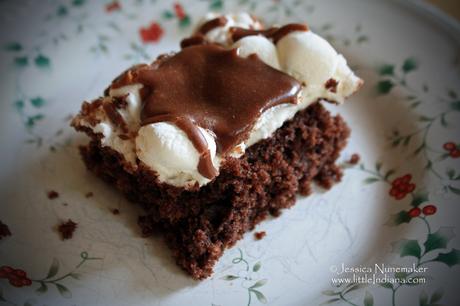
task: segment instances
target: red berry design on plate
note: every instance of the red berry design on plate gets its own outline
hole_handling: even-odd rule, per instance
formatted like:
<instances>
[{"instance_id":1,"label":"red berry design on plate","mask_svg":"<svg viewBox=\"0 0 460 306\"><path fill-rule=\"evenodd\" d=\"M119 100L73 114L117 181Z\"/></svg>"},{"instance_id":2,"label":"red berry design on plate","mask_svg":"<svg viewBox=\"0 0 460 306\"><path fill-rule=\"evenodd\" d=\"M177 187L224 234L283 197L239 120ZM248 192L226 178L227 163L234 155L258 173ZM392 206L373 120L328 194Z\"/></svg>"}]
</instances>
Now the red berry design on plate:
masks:
<instances>
[{"instance_id":1,"label":"red berry design on plate","mask_svg":"<svg viewBox=\"0 0 460 306\"><path fill-rule=\"evenodd\" d=\"M448 142L443 145L443 147L444 149L449 152L449 156L452 158L459 158L460 156L460 148L453 142Z\"/></svg>"},{"instance_id":2,"label":"red berry design on plate","mask_svg":"<svg viewBox=\"0 0 460 306\"><path fill-rule=\"evenodd\" d=\"M107 4L105 7L106 12L110 13L111 12L116 11L121 9L121 6L119 2L118 1L114 1L112 2Z\"/></svg>"},{"instance_id":3,"label":"red berry design on plate","mask_svg":"<svg viewBox=\"0 0 460 306\"><path fill-rule=\"evenodd\" d=\"M27 273L24 270L20 269L14 269L8 266L2 266L0 269L0 278L7 278L9 282L12 286L17 287L29 286L32 284L32 280L27 277Z\"/></svg>"},{"instance_id":4,"label":"red berry design on plate","mask_svg":"<svg viewBox=\"0 0 460 306\"><path fill-rule=\"evenodd\" d=\"M3 266L0 268L0 272L1 271L7 274L11 274L14 270L14 269L8 266Z\"/></svg>"},{"instance_id":5,"label":"red berry design on plate","mask_svg":"<svg viewBox=\"0 0 460 306\"><path fill-rule=\"evenodd\" d=\"M421 213L421 209L417 207L410 209L408 213L408 215L412 218L418 217Z\"/></svg>"},{"instance_id":6,"label":"red berry design on plate","mask_svg":"<svg viewBox=\"0 0 460 306\"><path fill-rule=\"evenodd\" d=\"M391 183L392 187L389 192L389 195L393 197L398 200L403 199L407 194L413 192L417 186L413 183L411 183L412 176L411 174L407 174L405 175L397 178Z\"/></svg>"},{"instance_id":7,"label":"red berry design on plate","mask_svg":"<svg viewBox=\"0 0 460 306\"><path fill-rule=\"evenodd\" d=\"M424 207L423 207L422 211L424 215L428 216L431 215L435 214L437 210L436 206L432 205L428 205Z\"/></svg>"},{"instance_id":8,"label":"red berry design on plate","mask_svg":"<svg viewBox=\"0 0 460 306\"><path fill-rule=\"evenodd\" d=\"M459 158L460 156L460 151L459 149L455 149L451 151L450 151L449 155L453 158Z\"/></svg>"},{"instance_id":9,"label":"red berry design on plate","mask_svg":"<svg viewBox=\"0 0 460 306\"><path fill-rule=\"evenodd\" d=\"M24 286L22 284L22 279L18 278L9 278L9 282L12 286L16 287L20 287Z\"/></svg>"},{"instance_id":10,"label":"red berry design on plate","mask_svg":"<svg viewBox=\"0 0 460 306\"><path fill-rule=\"evenodd\" d=\"M144 43L152 42L156 42L160 40L163 35L164 32L162 28L158 23L154 22L152 23L151 23L149 27L145 28L141 28L139 31L141 38Z\"/></svg>"},{"instance_id":11,"label":"red berry design on plate","mask_svg":"<svg viewBox=\"0 0 460 306\"><path fill-rule=\"evenodd\" d=\"M25 279L22 279L22 286L30 286L32 283L33 282L29 279L27 278L23 278Z\"/></svg>"},{"instance_id":12,"label":"red berry design on plate","mask_svg":"<svg viewBox=\"0 0 460 306\"><path fill-rule=\"evenodd\" d=\"M455 143L452 142L448 142L444 144L443 147L445 150L450 152L451 151L455 149L456 147Z\"/></svg>"},{"instance_id":13,"label":"red berry design on plate","mask_svg":"<svg viewBox=\"0 0 460 306\"><path fill-rule=\"evenodd\" d=\"M26 277L26 272L20 269L16 269L15 271L14 269L14 274L19 277L22 278Z\"/></svg>"},{"instance_id":14,"label":"red berry design on plate","mask_svg":"<svg viewBox=\"0 0 460 306\"><path fill-rule=\"evenodd\" d=\"M186 14L184 9L182 5L178 3L175 3L174 6L174 11L179 20L186 18Z\"/></svg>"}]
</instances>

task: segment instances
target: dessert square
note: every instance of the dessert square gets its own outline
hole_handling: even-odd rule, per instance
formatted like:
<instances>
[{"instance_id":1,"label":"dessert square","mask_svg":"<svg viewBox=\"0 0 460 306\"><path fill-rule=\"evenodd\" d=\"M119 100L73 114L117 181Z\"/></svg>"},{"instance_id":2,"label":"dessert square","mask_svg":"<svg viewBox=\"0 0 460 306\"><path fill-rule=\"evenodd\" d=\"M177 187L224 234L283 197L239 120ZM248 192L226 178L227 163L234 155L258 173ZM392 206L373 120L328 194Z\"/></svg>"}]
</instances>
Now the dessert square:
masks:
<instances>
[{"instance_id":1,"label":"dessert square","mask_svg":"<svg viewBox=\"0 0 460 306\"><path fill-rule=\"evenodd\" d=\"M348 67L344 58L326 41L312 32L303 24L288 24L281 27L264 28L261 22L249 14L207 15L192 36L183 40L180 51L159 56L153 63L137 65L127 70L115 79L100 98L84 103L80 112L71 123L76 130L86 133L92 139L88 145L81 147L81 154L88 169L121 191L134 203L141 205L145 213L138 220L144 236L157 232L162 233L178 265L196 279L203 279L211 275L213 266L227 248L232 246L257 224L269 216L279 216L282 210L295 204L296 194L309 195L313 181L327 189L340 180L342 173L335 163L350 134L348 127L340 116L333 116L322 106L323 100L339 104L361 87L362 82Z\"/></svg>"}]
</instances>

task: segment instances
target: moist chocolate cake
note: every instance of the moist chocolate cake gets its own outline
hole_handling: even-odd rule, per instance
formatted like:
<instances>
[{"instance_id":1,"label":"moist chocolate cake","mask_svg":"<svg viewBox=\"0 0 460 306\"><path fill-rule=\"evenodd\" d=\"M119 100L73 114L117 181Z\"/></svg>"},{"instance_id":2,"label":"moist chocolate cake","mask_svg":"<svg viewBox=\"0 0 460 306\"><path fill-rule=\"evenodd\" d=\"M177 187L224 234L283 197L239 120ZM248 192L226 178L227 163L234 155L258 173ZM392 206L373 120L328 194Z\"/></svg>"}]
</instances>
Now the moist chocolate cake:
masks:
<instances>
[{"instance_id":1,"label":"moist chocolate cake","mask_svg":"<svg viewBox=\"0 0 460 306\"><path fill-rule=\"evenodd\" d=\"M309 195L312 181L327 189L341 179L342 173L335 163L351 132L340 116L332 116L321 104L323 100L339 103L356 91L362 83L347 66L345 60L328 43L301 24L290 24L282 27L264 29L259 21L247 14L220 16L208 16L193 36L183 41L181 52L159 56L153 63L134 66L115 79L100 99L84 103L81 111L72 122L73 127L91 136L91 143L80 148L83 159L88 169L123 192L131 201L142 206L146 213L138 219L144 236L157 232L162 233L178 264L195 279L203 279L211 275L213 267L225 249L230 247L269 215L278 216L282 209L294 205L296 194Z\"/></svg>"}]
</instances>

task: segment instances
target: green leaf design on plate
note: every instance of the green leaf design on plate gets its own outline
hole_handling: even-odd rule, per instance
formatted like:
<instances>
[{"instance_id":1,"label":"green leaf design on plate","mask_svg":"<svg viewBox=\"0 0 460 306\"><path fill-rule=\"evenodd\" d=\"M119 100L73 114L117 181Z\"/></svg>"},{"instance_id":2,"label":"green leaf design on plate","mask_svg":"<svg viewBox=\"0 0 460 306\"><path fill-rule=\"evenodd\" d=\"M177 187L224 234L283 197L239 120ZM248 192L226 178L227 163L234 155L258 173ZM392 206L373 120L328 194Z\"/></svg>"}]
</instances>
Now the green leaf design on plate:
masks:
<instances>
[{"instance_id":1,"label":"green leaf design on plate","mask_svg":"<svg viewBox=\"0 0 460 306\"><path fill-rule=\"evenodd\" d=\"M14 102L14 107L15 107L17 111L21 112L24 108L25 104L24 101L20 100L18 100Z\"/></svg>"},{"instance_id":2,"label":"green leaf design on plate","mask_svg":"<svg viewBox=\"0 0 460 306\"><path fill-rule=\"evenodd\" d=\"M234 280L239 278L238 276L232 275L227 275L221 278L223 280L229 281Z\"/></svg>"},{"instance_id":3,"label":"green leaf design on plate","mask_svg":"<svg viewBox=\"0 0 460 306\"><path fill-rule=\"evenodd\" d=\"M439 253L437 257L432 260L435 261L436 261L444 263L450 267L451 267L460 263L460 250L456 249L452 249L450 252L446 253Z\"/></svg>"},{"instance_id":4,"label":"green leaf design on plate","mask_svg":"<svg viewBox=\"0 0 460 306\"><path fill-rule=\"evenodd\" d=\"M364 182L366 184L371 184L379 181L381 179L373 177L369 177L365 179Z\"/></svg>"},{"instance_id":5,"label":"green leaf design on plate","mask_svg":"<svg viewBox=\"0 0 460 306\"><path fill-rule=\"evenodd\" d=\"M72 3L73 6L81 6L85 4L86 0L73 0Z\"/></svg>"},{"instance_id":6,"label":"green leaf design on plate","mask_svg":"<svg viewBox=\"0 0 460 306\"><path fill-rule=\"evenodd\" d=\"M264 279L257 281L255 284L248 288L251 288L249 289L258 288L264 286L267 282L269 280L265 279Z\"/></svg>"},{"instance_id":7,"label":"green leaf design on plate","mask_svg":"<svg viewBox=\"0 0 460 306\"><path fill-rule=\"evenodd\" d=\"M72 296L71 292L68 288L61 284L57 283L55 285L62 297L67 298L71 298Z\"/></svg>"},{"instance_id":8,"label":"green leaf design on plate","mask_svg":"<svg viewBox=\"0 0 460 306\"><path fill-rule=\"evenodd\" d=\"M403 282L401 281L405 280L408 275L408 273L406 272L396 272L394 275L394 276L398 281L399 282Z\"/></svg>"},{"instance_id":9,"label":"green leaf design on plate","mask_svg":"<svg viewBox=\"0 0 460 306\"><path fill-rule=\"evenodd\" d=\"M21 56L23 57L16 57L14 60L15 65L19 67L24 67L28 65L28 58L25 56Z\"/></svg>"},{"instance_id":10,"label":"green leaf design on plate","mask_svg":"<svg viewBox=\"0 0 460 306\"><path fill-rule=\"evenodd\" d=\"M387 64L383 64L379 69L379 71L378 71L381 76L393 76L394 74L394 65Z\"/></svg>"},{"instance_id":11,"label":"green leaf design on plate","mask_svg":"<svg viewBox=\"0 0 460 306\"><path fill-rule=\"evenodd\" d=\"M367 286L367 284L363 283L353 283L347 286L349 287L345 289L342 294L348 293L363 288Z\"/></svg>"},{"instance_id":12,"label":"green leaf design on plate","mask_svg":"<svg viewBox=\"0 0 460 306\"><path fill-rule=\"evenodd\" d=\"M419 116L418 120L422 122L430 122L434 120L435 119L422 115L420 116Z\"/></svg>"},{"instance_id":13,"label":"green leaf design on plate","mask_svg":"<svg viewBox=\"0 0 460 306\"><path fill-rule=\"evenodd\" d=\"M23 48L21 44L17 42L13 42L6 44L4 47L5 50L10 51L17 52L22 50Z\"/></svg>"},{"instance_id":14,"label":"green leaf design on plate","mask_svg":"<svg viewBox=\"0 0 460 306\"><path fill-rule=\"evenodd\" d=\"M38 115L31 116L27 118L26 123L25 123L27 128L33 128L37 122L45 118L43 114L36 114Z\"/></svg>"},{"instance_id":15,"label":"green leaf design on plate","mask_svg":"<svg viewBox=\"0 0 460 306\"><path fill-rule=\"evenodd\" d=\"M458 96L456 92L452 89L449 89L448 92L448 96L452 99L456 99Z\"/></svg>"},{"instance_id":16,"label":"green leaf design on plate","mask_svg":"<svg viewBox=\"0 0 460 306\"><path fill-rule=\"evenodd\" d=\"M253 271L256 272L260 270L261 266L261 262L260 261L256 263L253 267Z\"/></svg>"},{"instance_id":17,"label":"green leaf design on plate","mask_svg":"<svg viewBox=\"0 0 460 306\"><path fill-rule=\"evenodd\" d=\"M357 39L357 41L356 39L357 43L363 43L368 41L369 40L368 36L364 35L360 35Z\"/></svg>"},{"instance_id":18,"label":"green leaf design on plate","mask_svg":"<svg viewBox=\"0 0 460 306\"><path fill-rule=\"evenodd\" d=\"M209 6L210 9L213 10L221 10L223 7L223 1L221 0L211 0L211 2Z\"/></svg>"},{"instance_id":19,"label":"green leaf design on plate","mask_svg":"<svg viewBox=\"0 0 460 306\"><path fill-rule=\"evenodd\" d=\"M455 169L450 168L446 170L446 173L449 178L450 179L454 179L456 173Z\"/></svg>"},{"instance_id":20,"label":"green leaf design on plate","mask_svg":"<svg viewBox=\"0 0 460 306\"><path fill-rule=\"evenodd\" d=\"M410 205L414 207L417 207L426 202L429 200L428 197L428 193L424 191L419 191L415 193Z\"/></svg>"},{"instance_id":21,"label":"green leaf design on plate","mask_svg":"<svg viewBox=\"0 0 460 306\"><path fill-rule=\"evenodd\" d=\"M393 284L389 283L390 282L386 282L384 283L380 283L379 285L384 288L389 289L393 289Z\"/></svg>"},{"instance_id":22,"label":"green leaf design on plate","mask_svg":"<svg viewBox=\"0 0 460 306\"><path fill-rule=\"evenodd\" d=\"M409 215L407 211L401 211L397 213L390 216L389 220L385 223L385 225L390 226L395 226L399 225L403 223L409 223L412 219Z\"/></svg>"},{"instance_id":23,"label":"green leaf design on plate","mask_svg":"<svg viewBox=\"0 0 460 306\"><path fill-rule=\"evenodd\" d=\"M41 295L42 294L46 292L47 292L48 288L46 284L44 282L40 282L40 287L35 290L37 294Z\"/></svg>"},{"instance_id":24,"label":"green leaf design on plate","mask_svg":"<svg viewBox=\"0 0 460 306\"><path fill-rule=\"evenodd\" d=\"M450 108L455 111L460 111L460 99L459 101L455 101L450 103Z\"/></svg>"},{"instance_id":25,"label":"green leaf design on plate","mask_svg":"<svg viewBox=\"0 0 460 306\"><path fill-rule=\"evenodd\" d=\"M80 274L76 273L72 273L68 275L70 276L69 277L73 278L77 280L81 279L80 278Z\"/></svg>"},{"instance_id":26,"label":"green leaf design on plate","mask_svg":"<svg viewBox=\"0 0 460 306\"><path fill-rule=\"evenodd\" d=\"M172 19L174 17L174 13L168 10L164 11L162 15L164 17L162 18L168 19Z\"/></svg>"},{"instance_id":27,"label":"green leaf design on plate","mask_svg":"<svg viewBox=\"0 0 460 306\"><path fill-rule=\"evenodd\" d=\"M267 300L263 293L259 291L254 289L250 289L250 292L254 293L256 296L259 302L260 302L264 304L268 303L267 302Z\"/></svg>"},{"instance_id":28,"label":"green leaf design on plate","mask_svg":"<svg viewBox=\"0 0 460 306\"><path fill-rule=\"evenodd\" d=\"M334 298L330 299L320 304L321 305L325 305L337 302L337 301L341 301L340 300L339 298Z\"/></svg>"},{"instance_id":29,"label":"green leaf design on plate","mask_svg":"<svg viewBox=\"0 0 460 306\"><path fill-rule=\"evenodd\" d=\"M416 59L414 58L407 58L404 62L402 68L402 69L404 73L408 73L417 69L418 67L418 63Z\"/></svg>"},{"instance_id":30,"label":"green leaf design on plate","mask_svg":"<svg viewBox=\"0 0 460 306\"><path fill-rule=\"evenodd\" d=\"M327 24L323 24L320 29L322 31L327 31L333 28L333 24L329 23L325 23Z\"/></svg>"},{"instance_id":31,"label":"green leaf design on plate","mask_svg":"<svg viewBox=\"0 0 460 306\"><path fill-rule=\"evenodd\" d=\"M429 253L427 252L437 249L446 248L450 240L454 238L455 236L453 229L453 227L440 227L439 230L434 233L429 234L424 244L425 248L425 253Z\"/></svg>"},{"instance_id":32,"label":"green leaf design on plate","mask_svg":"<svg viewBox=\"0 0 460 306\"><path fill-rule=\"evenodd\" d=\"M38 108L42 107L46 102L43 98L39 97L35 97L30 100L31 104L35 107Z\"/></svg>"},{"instance_id":33,"label":"green leaf design on plate","mask_svg":"<svg viewBox=\"0 0 460 306\"><path fill-rule=\"evenodd\" d=\"M44 55L43 54L39 54L35 59L35 65L40 68L46 68L50 66L50 59Z\"/></svg>"},{"instance_id":34,"label":"green leaf design on plate","mask_svg":"<svg viewBox=\"0 0 460 306\"><path fill-rule=\"evenodd\" d=\"M444 294L444 292L442 288L438 289L431 295L430 301L430 304L433 304L440 301L442 298Z\"/></svg>"},{"instance_id":35,"label":"green leaf design on plate","mask_svg":"<svg viewBox=\"0 0 460 306\"><path fill-rule=\"evenodd\" d=\"M449 184L448 188L450 191L458 195L460 195L460 189L454 187L450 185Z\"/></svg>"},{"instance_id":36,"label":"green leaf design on plate","mask_svg":"<svg viewBox=\"0 0 460 306\"><path fill-rule=\"evenodd\" d=\"M367 291L366 290L363 302L364 306L373 306L374 304L374 299L372 295L372 294Z\"/></svg>"},{"instance_id":37,"label":"green leaf design on plate","mask_svg":"<svg viewBox=\"0 0 460 306\"><path fill-rule=\"evenodd\" d=\"M47 279L54 277L58 273L59 269L59 261L55 258L54 258L52 263L50 267L47 275L46 278Z\"/></svg>"},{"instance_id":38,"label":"green leaf design on plate","mask_svg":"<svg viewBox=\"0 0 460 306\"><path fill-rule=\"evenodd\" d=\"M179 21L179 25L181 28L185 28L189 26L191 23L191 19L189 15L187 15Z\"/></svg>"},{"instance_id":39,"label":"green leaf design on plate","mask_svg":"<svg viewBox=\"0 0 460 306\"><path fill-rule=\"evenodd\" d=\"M392 252L399 253L401 257L409 256L413 256L417 258L421 258L421 248L417 240L413 240L403 239L399 241L397 241L392 243Z\"/></svg>"},{"instance_id":40,"label":"green leaf design on plate","mask_svg":"<svg viewBox=\"0 0 460 306\"><path fill-rule=\"evenodd\" d=\"M391 80L382 80L377 83L377 90L379 94L388 94L392 89L395 85L394 84Z\"/></svg>"},{"instance_id":41,"label":"green leaf design on plate","mask_svg":"<svg viewBox=\"0 0 460 306\"><path fill-rule=\"evenodd\" d=\"M411 103L409 107L411 108L415 108L419 106L421 103L421 101L416 101L412 103Z\"/></svg>"},{"instance_id":42,"label":"green leaf design on plate","mask_svg":"<svg viewBox=\"0 0 460 306\"><path fill-rule=\"evenodd\" d=\"M388 170L386 174L385 173L384 177L386 180L390 178L396 171L393 169L389 169L391 170Z\"/></svg>"},{"instance_id":43,"label":"green leaf design on plate","mask_svg":"<svg viewBox=\"0 0 460 306\"><path fill-rule=\"evenodd\" d=\"M58 16L62 17L67 15L68 14L68 10L65 6L61 5L62 6L59 6L56 12L57 16Z\"/></svg>"},{"instance_id":44,"label":"green leaf design on plate","mask_svg":"<svg viewBox=\"0 0 460 306\"><path fill-rule=\"evenodd\" d=\"M340 292L336 292L332 290L324 290L326 291L322 291L322 294L329 296L335 296L340 294Z\"/></svg>"},{"instance_id":45,"label":"green leaf design on plate","mask_svg":"<svg viewBox=\"0 0 460 306\"><path fill-rule=\"evenodd\" d=\"M428 306L428 296L424 290L420 293L419 301L419 305L422 306Z\"/></svg>"}]
</instances>

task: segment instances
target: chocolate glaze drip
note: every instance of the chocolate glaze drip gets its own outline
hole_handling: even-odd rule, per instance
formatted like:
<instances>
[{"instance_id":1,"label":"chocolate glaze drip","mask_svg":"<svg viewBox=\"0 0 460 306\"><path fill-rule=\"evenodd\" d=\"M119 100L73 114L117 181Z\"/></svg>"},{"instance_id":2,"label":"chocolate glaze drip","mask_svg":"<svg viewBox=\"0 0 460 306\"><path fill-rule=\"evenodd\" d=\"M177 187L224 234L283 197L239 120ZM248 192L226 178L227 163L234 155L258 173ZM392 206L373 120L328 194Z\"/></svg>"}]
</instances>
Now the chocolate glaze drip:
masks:
<instances>
[{"instance_id":1,"label":"chocolate glaze drip","mask_svg":"<svg viewBox=\"0 0 460 306\"><path fill-rule=\"evenodd\" d=\"M209 44L209 42L205 36L205 34L214 29L218 27L220 27L224 26L227 22L227 21L226 17L222 16L219 17L214 19L212 19L206 22L191 36L182 40L180 44L181 48L183 49L190 46L195 45L200 45Z\"/></svg>"},{"instance_id":2,"label":"chocolate glaze drip","mask_svg":"<svg viewBox=\"0 0 460 306\"><path fill-rule=\"evenodd\" d=\"M144 99L141 114L141 125L157 122L172 122L186 133L200 155L198 170L202 175L210 179L216 176L217 172L212 163L206 140L198 127L211 131L215 136L218 152L223 155L227 154L238 144L246 140L254 124L262 112L269 108L282 103L296 103L301 87L300 83L292 77L265 64L254 54L246 58L238 57L236 49L228 50L216 45L199 45L186 48L174 55L151 65L138 67L130 72L132 78L119 78L120 81L130 79L134 83L140 83L150 90ZM119 81L116 86L129 85Z\"/></svg>"},{"instance_id":3,"label":"chocolate glaze drip","mask_svg":"<svg viewBox=\"0 0 460 306\"><path fill-rule=\"evenodd\" d=\"M199 33L197 33L192 36L187 38L184 38L180 43L181 48L183 49L190 46L195 45L201 45L208 44L208 42L206 38L203 34Z\"/></svg>"},{"instance_id":4,"label":"chocolate glaze drip","mask_svg":"<svg viewBox=\"0 0 460 306\"><path fill-rule=\"evenodd\" d=\"M309 30L307 25L301 24L291 23L293 24L287 24L281 27L274 27L264 30L245 29L238 27L234 27L230 28L232 40L235 42L239 40L244 37L254 35L262 35L270 39L272 39L275 44L282 38L292 32L297 31L307 31Z\"/></svg>"},{"instance_id":5,"label":"chocolate glaze drip","mask_svg":"<svg viewBox=\"0 0 460 306\"><path fill-rule=\"evenodd\" d=\"M200 33L204 35L215 28L224 26L227 22L227 20L225 16L220 16L220 17L213 19L210 20L204 23L197 31L197 33Z\"/></svg>"}]
</instances>

